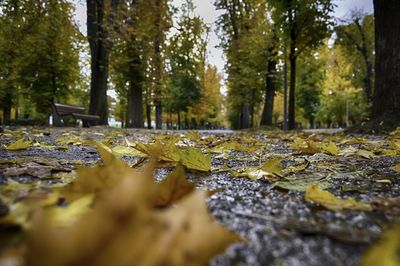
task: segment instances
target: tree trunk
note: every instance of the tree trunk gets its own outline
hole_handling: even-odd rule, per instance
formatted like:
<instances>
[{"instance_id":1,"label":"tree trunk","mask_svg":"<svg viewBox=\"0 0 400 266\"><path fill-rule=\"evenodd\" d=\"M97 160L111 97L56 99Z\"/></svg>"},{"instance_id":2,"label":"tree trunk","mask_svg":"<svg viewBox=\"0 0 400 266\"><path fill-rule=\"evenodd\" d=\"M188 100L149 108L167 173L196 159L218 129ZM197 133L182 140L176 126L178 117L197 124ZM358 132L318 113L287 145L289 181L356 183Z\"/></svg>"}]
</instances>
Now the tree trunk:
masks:
<instances>
[{"instance_id":1,"label":"tree trunk","mask_svg":"<svg viewBox=\"0 0 400 266\"><path fill-rule=\"evenodd\" d=\"M164 31L161 27L161 19L162 5L161 0L156 0L156 8L155 12L157 12L156 19L155 24L156 22L156 27L157 33L155 39L154 47L155 57L155 66L156 70L155 83L155 88L154 92L155 96L154 102L155 108L155 117L156 129L162 129L162 102L161 97L162 75L163 67L162 65L161 48Z\"/></svg>"},{"instance_id":2,"label":"tree trunk","mask_svg":"<svg viewBox=\"0 0 400 266\"><path fill-rule=\"evenodd\" d=\"M250 127L250 108L249 104L243 104L241 110L239 120L239 129L245 129Z\"/></svg>"},{"instance_id":3,"label":"tree trunk","mask_svg":"<svg viewBox=\"0 0 400 266\"><path fill-rule=\"evenodd\" d=\"M295 119L295 95L296 75L296 60L295 51L295 47L294 44L292 48L291 46L290 56L289 54L290 60L290 85L289 92L288 121L288 129L291 130L295 129L296 122Z\"/></svg>"},{"instance_id":4,"label":"tree trunk","mask_svg":"<svg viewBox=\"0 0 400 266\"><path fill-rule=\"evenodd\" d=\"M144 124L143 113L143 94L142 87L141 83L134 82L137 80L134 81L130 81L130 84L128 96L128 107L127 120L126 127L131 128L143 128Z\"/></svg>"},{"instance_id":5,"label":"tree trunk","mask_svg":"<svg viewBox=\"0 0 400 266\"><path fill-rule=\"evenodd\" d=\"M150 129L152 128L151 121L151 105L148 103L146 103L146 110L147 124L147 128Z\"/></svg>"},{"instance_id":6,"label":"tree trunk","mask_svg":"<svg viewBox=\"0 0 400 266\"><path fill-rule=\"evenodd\" d=\"M87 0L87 27L91 58L91 72L90 95L89 113L91 114L100 116L100 125L108 125L108 109L107 88L108 78L109 56L112 44L109 40L107 29L107 22L110 24L114 23L115 14L117 9L118 1L114 0L111 1L111 8L108 15L108 20L106 23L105 14L105 1Z\"/></svg>"},{"instance_id":7,"label":"tree trunk","mask_svg":"<svg viewBox=\"0 0 400 266\"><path fill-rule=\"evenodd\" d=\"M373 102L372 116L379 124L381 120L386 123L394 126L398 125L400 118L400 55L399 51L400 35L400 21L398 17L400 13L400 1L396 0L374 0L376 41L376 71L375 92Z\"/></svg>"},{"instance_id":8,"label":"tree trunk","mask_svg":"<svg viewBox=\"0 0 400 266\"><path fill-rule=\"evenodd\" d=\"M181 130L181 120L180 113L178 110L177 114L178 120L178 129Z\"/></svg>"},{"instance_id":9,"label":"tree trunk","mask_svg":"<svg viewBox=\"0 0 400 266\"><path fill-rule=\"evenodd\" d=\"M273 112L275 93L276 66L277 64L276 60L271 57L268 62L267 76L266 80L265 99L265 101L262 116L260 125L263 126L272 126L273 122Z\"/></svg>"},{"instance_id":10,"label":"tree trunk","mask_svg":"<svg viewBox=\"0 0 400 266\"><path fill-rule=\"evenodd\" d=\"M312 115L312 117L309 117L309 119L310 129L314 129L315 125L315 119Z\"/></svg>"},{"instance_id":11,"label":"tree trunk","mask_svg":"<svg viewBox=\"0 0 400 266\"><path fill-rule=\"evenodd\" d=\"M11 106L9 105L5 105L7 106L3 106L3 117L4 125L10 125L11 117Z\"/></svg>"}]
</instances>

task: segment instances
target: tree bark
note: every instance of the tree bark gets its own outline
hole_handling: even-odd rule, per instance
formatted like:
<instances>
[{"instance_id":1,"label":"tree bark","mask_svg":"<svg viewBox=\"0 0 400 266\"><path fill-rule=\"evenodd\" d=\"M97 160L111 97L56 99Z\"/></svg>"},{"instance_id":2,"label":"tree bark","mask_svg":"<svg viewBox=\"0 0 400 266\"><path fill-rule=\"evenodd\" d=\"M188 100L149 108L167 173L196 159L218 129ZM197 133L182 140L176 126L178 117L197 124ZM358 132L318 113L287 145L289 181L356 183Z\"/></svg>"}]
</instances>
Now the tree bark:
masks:
<instances>
[{"instance_id":1,"label":"tree bark","mask_svg":"<svg viewBox=\"0 0 400 266\"><path fill-rule=\"evenodd\" d=\"M143 113L143 92L141 83L135 82L136 80L134 79L130 81L130 83L128 97L128 110L126 127L129 128L143 128L144 124Z\"/></svg>"},{"instance_id":2,"label":"tree bark","mask_svg":"<svg viewBox=\"0 0 400 266\"><path fill-rule=\"evenodd\" d=\"M151 105L148 103L146 103L146 112L147 124L147 128L150 129L152 128L151 121Z\"/></svg>"},{"instance_id":3,"label":"tree bark","mask_svg":"<svg viewBox=\"0 0 400 266\"><path fill-rule=\"evenodd\" d=\"M9 105L5 105L7 106L3 106L3 119L4 125L10 125L11 117L11 106Z\"/></svg>"},{"instance_id":4,"label":"tree bark","mask_svg":"<svg viewBox=\"0 0 400 266\"><path fill-rule=\"evenodd\" d=\"M295 119L295 95L296 75L296 64L295 45L291 44L290 52L289 56L290 60L290 79L289 96L288 117L288 129L291 130L295 129L296 122Z\"/></svg>"},{"instance_id":5,"label":"tree bark","mask_svg":"<svg viewBox=\"0 0 400 266\"><path fill-rule=\"evenodd\" d=\"M155 37L154 49L155 55L155 66L156 70L155 83L155 88L154 92L155 96L154 102L155 108L155 117L156 129L162 129L162 108L161 89L162 83L161 83L163 67L162 68L161 48L163 36L164 33L162 27L161 29L161 24L162 0L156 0L156 22L155 20L156 25L156 29L157 33Z\"/></svg>"},{"instance_id":6,"label":"tree bark","mask_svg":"<svg viewBox=\"0 0 400 266\"><path fill-rule=\"evenodd\" d=\"M105 18L105 0L87 0L87 26L88 36L91 58L91 72L90 95L89 113L91 114L100 116L100 125L108 125L108 101L107 97L108 79L109 55L112 45L108 35L107 26L114 24L115 15L119 0L111 0L111 7L108 16L108 22Z\"/></svg>"},{"instance_id":7,"label":"tree bark","mask_svg":"<svg viewBox=\"0 0 400 266\"><path fill-rule=\"evenodd\" d=\"M245 129L250 127L250 108L249 104L243 104L241 108L241 110L239 118L239 129Z\"/></svg>"},{"instance_id":8,"label":"tree bark","mask_svg":"<svg viewBox=\"0 0 400 266\"><path fill-rule=\"evenodd\" d=\"M376 41L376 73L375 92L373 102L372 117L377 120L383 121L394 125L395 126L399 124L400 120L400 55L399 51L400 35L400 22L399 18L400 10L400 1L396 0L374 0Z\"/></svg>"},{"instance_id":9,"label":"tree bark","mask_svg":"<svg viewBox=\"0 0 400 266\"><path fill-rule=\"evenodd\" d=\"M272 126L273 122L273 112L275 93L276 66L277 62L272 56L268 61L267 73L266 84L265 95L265 99L261 122L260 125L263 126Z\"/></svg>"},{"instance_id":10,"label":"tree bark","mask_svg":"<svg viewBox=\"0 0 400 266\"><path fill-rule=\"evenodd\" d=\"M178 129L181 130L182 129L181 126L181 120L180 111L177 112L178 124Z\"/></svg>"},{"instance_id":11,"label":"tree bark","mask_svg":"<svg viewBox=\"0 0 400 266\"><path fill-rule=\"evenodd\" d=\"M293 22L295 21L295 17L294 11L292 7L292 0L287 0L287 3L289 12L288 19L291 26L290 33L290 49L289 53L290 69L290 84L289 89L288 124L288 129L291 130L295 129L295 96L296 74L296 42L297 36L296 31L297 25Z\"/></svg>"}]
</instances>

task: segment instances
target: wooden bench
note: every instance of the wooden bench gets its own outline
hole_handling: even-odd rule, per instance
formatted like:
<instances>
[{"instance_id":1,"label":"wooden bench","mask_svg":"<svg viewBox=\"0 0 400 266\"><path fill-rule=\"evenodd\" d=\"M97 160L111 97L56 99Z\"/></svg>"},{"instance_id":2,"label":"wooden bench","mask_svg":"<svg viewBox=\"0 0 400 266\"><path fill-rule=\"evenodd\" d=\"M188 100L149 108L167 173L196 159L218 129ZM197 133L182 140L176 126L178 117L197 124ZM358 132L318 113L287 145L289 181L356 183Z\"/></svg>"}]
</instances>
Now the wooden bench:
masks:
<instances>
[{"instance_id":1,"label":"wooden bench","mask_svg":"<svg viewBox=\"0 0 400 266\"><path fill-rule=\"evenodd\" d=\"M51 102L53 121L53 126L60 127L65 126L67 125L65 121L66 119L71 118L78 120L78 119L82 120L84 126L88 127L93 125L97 125L100 120L100 117L96 115L90 115L86 114L85 109L84 107L78 106L69 105Z\"/></svg>"}]
</instances>

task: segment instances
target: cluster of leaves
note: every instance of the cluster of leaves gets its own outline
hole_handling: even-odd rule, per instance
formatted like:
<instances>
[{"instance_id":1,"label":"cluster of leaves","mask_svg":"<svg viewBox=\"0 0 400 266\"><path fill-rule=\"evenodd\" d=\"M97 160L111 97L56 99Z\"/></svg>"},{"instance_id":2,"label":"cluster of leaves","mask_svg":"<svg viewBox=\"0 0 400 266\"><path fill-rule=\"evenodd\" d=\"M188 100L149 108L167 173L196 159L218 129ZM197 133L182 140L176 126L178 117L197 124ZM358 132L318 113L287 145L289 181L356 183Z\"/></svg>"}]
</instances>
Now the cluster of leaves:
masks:
<instances>
[{"instance_id":1,"label":"cluster of leaves","mask_svg":"<svg viewBox=\"0 0 400 266\"><path fill-rule=\"evenodd\" d=\"M307 133L270 133L213 135L190 132L183 135L167 134L154 135L135 131L134 140L128 131L113 130L94 133L89 130L61 132L62 136L52 144L39 139L45 133L59 135L57 131L46 132L35 130L31 132L22 130L14 132L6 131L1 142L8 139L7 154L14 154L36 149L56 149L61 153L75 146L90 147L96 144L103 161L103 166L81 167L85 164L95 165L95 161L73 161L38 158L7 159L0 162L0 168L7 180L7 184L1 186L1 203L8 211L0 217L2 226L20 226L27 234L25 252L13 244L4 255L5 260L21 255L31 264L50 265L83 264L89 262L96 265L120 258L122 262L138 261L151 264L166 263L181 265L191 262L195 265L206 263L210 257L221 251L232 240L238 239L212 222L207 213L204 203L205 193L194 191L194 184L185 180L184 169L210 174L225 172L233 178L246 178L259 182L267 182L277 191L298 191L310 209L316 206L334 212L381 212L396 218L400 215L399 198L377 197L379 193L394 189L398 184L397 176L400 171L400 129L384 138L315 135ZM392 235L365 254L366 265L384 249L390 252L388 261L396 261L395 255L397 229L393 229ZM353 169L348 165L368 165L379 160L394 162L383 173L365 169ZM162 183L153 181L156 159L164 167L177 167ZM133 249L139 253L127 252L126 247L140 246L143 242L150 243L148 252L138 248ZM21 183L13 180L32 175L39 180L32 183ZM129 158L129 166L116 157ZM213 236L213 246L209 242L208 234ZM50 251L51 255L36 256ZM151 161L143 166L147 157ZM10 143L9 138L17 139Z\"/></svg>"},{"instance_id":2,"label":"cluster of leaves","mask_svg":"<svg viewBox=\"0 0 400 266\"><path fill-rule=\"evenodd\" d=\"M212 257L226 248L231 243L241 239L210 219L205 203L207 193L203 191L196 191L193 184L187 181L183 167L179 166L160 183L154 181L153 174L157 162L153 159L139 171L134 171L126 164L100 145L98 149L104 165L93 167L82 167L78 169L77 177L58 186L25 185L9 180L7 185L1 187L1 204L9 204L10 212L0 220L2 226L21 226L26 232L25 249L17 246L3 252L2 261L13 259L20 265L24 263L30 265L108 265L112 263L128 265L204 265ZM147 145L153 156L167 157L176 155ZM27 142L19 140L6 147L10 150L19 150L28 148ZM149 243L145 248L142 243ZM38 173L30 172L33 176Z\"/></svg>"}]
</instances>

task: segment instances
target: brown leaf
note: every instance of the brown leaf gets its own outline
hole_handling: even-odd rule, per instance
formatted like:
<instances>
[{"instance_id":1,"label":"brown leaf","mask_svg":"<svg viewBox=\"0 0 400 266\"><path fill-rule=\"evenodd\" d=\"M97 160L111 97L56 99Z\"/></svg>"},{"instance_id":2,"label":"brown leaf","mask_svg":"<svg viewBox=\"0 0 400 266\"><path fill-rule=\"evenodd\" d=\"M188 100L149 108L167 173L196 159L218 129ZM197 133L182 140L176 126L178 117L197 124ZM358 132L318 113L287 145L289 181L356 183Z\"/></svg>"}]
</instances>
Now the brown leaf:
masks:
<instances>
[{"instance_id":1,"label":"brown leaf","mask_svg":"<svg viewBox=\"0 0 400 266\"><path fill-rule=\"evenodd\" d=\"M155 202L155 205L159 207L163 207L174 203L195 190L195 186L191 183L186 180L184 169L182 165L178 165L174 172L169 175L164 181L159 184Z\"/></svg>"}]
</instances>

